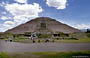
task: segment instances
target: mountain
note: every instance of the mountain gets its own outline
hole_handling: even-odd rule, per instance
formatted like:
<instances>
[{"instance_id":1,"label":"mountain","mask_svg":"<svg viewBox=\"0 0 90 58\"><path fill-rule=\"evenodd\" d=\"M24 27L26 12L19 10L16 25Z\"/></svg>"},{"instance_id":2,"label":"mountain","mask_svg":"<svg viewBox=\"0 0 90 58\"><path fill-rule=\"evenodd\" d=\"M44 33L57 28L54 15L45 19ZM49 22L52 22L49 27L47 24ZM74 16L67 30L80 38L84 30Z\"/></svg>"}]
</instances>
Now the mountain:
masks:
<instances>
[{"instance_id":1,"label":"mountain","mask_svg":"<svg viewBox=\"0 0 90 58\"><path fill-rule=\"evenodd\" d=\"M88 30L86 29L79 29L83 32L86 32Z\"/></svg>"},{"instance_id":2,"label":"mountain","mask_svg":"<svg viewBox=\"0 0 90 58\"><path fill-rule=\"evenodd\" d=\"M62 23L54 19L46 17L40 17L33 19L29 21L24 24L22 24L14 28L8 30L4 33L20 34L23 34L27 32L31 32L34 33L32 32L41 33L54 33L59 32L68 33L81 32L81 31L72 27Z\"/></svg>"}]
</instances>

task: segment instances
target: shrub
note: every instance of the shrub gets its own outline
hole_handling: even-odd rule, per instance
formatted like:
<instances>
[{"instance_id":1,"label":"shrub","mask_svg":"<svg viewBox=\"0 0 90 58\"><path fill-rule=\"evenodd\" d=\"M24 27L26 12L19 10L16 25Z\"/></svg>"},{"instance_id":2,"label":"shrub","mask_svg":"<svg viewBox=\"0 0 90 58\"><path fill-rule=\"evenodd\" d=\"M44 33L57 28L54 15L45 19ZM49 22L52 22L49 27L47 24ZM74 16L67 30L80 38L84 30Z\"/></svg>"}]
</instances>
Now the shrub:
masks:
<instances>
[{"instance_id":1,"label":"shrub","mask_svg":"<svg viewBox=\"0 0 90 58\"><path fill-rule=\"evenodd\" d=\"M41 38L51 38L53 36L50 34L39 34L38 37Z\"/></svg>"}]
</instances>

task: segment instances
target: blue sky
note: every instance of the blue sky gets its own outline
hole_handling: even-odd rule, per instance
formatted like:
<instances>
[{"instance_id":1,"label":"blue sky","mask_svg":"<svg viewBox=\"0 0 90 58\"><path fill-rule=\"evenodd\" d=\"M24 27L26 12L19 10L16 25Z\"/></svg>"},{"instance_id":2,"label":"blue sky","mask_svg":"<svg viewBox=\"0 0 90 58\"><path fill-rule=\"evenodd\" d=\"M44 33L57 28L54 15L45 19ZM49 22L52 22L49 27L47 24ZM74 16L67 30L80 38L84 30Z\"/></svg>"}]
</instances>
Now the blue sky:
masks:
<instances>
[{"instance_id":1,"label":"blue sky","mask_svg":"<svg viewBox=\"0 0 90 58\"><path fill-rule=\"evenodd\" d=\"M0 0L0 32L3 32L14 27L24 23L32 19L32 18L41 17L48 17L53 18L61 22L69 25L75 28L81 29L85 29L90 28L90 0Z\"/></svg>"}]
</instances>

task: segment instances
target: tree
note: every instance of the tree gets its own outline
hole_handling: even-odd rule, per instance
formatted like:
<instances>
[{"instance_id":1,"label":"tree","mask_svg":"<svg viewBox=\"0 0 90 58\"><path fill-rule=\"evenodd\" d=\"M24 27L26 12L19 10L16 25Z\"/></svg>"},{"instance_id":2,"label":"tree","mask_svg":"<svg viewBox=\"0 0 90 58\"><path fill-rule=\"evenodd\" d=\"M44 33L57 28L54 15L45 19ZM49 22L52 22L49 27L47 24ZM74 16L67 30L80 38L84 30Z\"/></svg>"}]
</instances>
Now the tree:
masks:
<instances>
[{"instance_id":1,"label":"tree","mask_svg":"<svg viewBox=\"0 0 90 58\"><path fill-rule=\"evenodd\" d=\"M90 33L90 29L87 29L86 33Z\"/></svg>"}]
</instances>

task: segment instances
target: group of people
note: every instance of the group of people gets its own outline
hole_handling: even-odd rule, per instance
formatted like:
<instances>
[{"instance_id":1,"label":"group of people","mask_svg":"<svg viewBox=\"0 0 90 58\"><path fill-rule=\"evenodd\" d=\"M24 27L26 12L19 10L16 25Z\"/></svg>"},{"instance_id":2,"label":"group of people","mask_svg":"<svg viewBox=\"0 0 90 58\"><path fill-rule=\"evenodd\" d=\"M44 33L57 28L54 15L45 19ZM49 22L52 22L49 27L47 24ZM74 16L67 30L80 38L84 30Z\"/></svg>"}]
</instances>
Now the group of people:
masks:
<instances>
[{"instance_id":1,"label":"group of people","mask_svg":"<svg viewBox=\"0 0 90 58\"><path fill-rule=\"evenodd\" d=\"M7 38L10 40L6 40L4 41L8 42L6 41L13 42L14 38L12 37Z\"/></svg>"},{"instance_id":2,"label":"group of people","mask_svg":"<svg viewBox=\"0 0 90 58\"><path fill-rule=\"evenodd\" d=\"M49 42L51 41L47 39L46 38L45 43ZM34 40L33 40L32 39L33 43L37 42ZM38 42L39 43L42 41L39 39ZM55 42L53 39L52 42Z\"/></svg>"}]
</instances>

